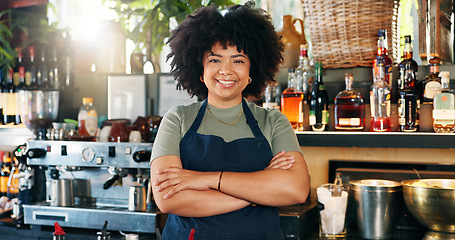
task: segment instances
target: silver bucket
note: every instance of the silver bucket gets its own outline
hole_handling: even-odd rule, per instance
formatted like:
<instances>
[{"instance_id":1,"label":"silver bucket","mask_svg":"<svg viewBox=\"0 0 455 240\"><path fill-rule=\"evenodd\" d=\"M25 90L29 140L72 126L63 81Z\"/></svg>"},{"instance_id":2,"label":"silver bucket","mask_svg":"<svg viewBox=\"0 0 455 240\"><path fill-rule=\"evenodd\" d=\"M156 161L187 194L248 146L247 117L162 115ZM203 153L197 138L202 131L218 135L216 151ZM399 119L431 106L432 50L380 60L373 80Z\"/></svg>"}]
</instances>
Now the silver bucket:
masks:
<instances>
[{"instance_id":1,"label":"silver bucket","mask_svg":"<svg viewBox=\"0 0 455 240\"><path fill-rule=\"evenodd\" d=\"M394 223L395 223L397 208L400 198L402 190L402 186L400 182L385 180L367 179L365 180L360 180L350 181L350 191L355 200L354 203L354 210L357 221L358 232L360 236L365 239L388 239L393 237Z\"/></svg>"}]
</instances>

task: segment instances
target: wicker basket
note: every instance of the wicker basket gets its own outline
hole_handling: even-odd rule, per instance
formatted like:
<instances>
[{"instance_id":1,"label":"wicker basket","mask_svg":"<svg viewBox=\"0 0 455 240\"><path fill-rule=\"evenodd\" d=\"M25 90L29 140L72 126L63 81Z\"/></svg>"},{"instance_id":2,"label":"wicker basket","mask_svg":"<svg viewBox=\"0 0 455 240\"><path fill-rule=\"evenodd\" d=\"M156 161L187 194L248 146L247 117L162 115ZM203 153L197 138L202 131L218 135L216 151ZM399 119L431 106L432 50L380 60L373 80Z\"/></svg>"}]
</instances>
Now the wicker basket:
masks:
<instances>
[{"instance_id":1,"label":"wicker basket","mask_svg":"<svg viewBox=\"0 0 455 240\"><path fill-rule=\"evenodd\" d=\"M398 0L301 0L303 4L305 19L311 39L313 55L314 60L322 62L324 68L344 68L360 66L371 66L377 51L378 29L387 29L388 45L389 54L391 54L393 49L395 38L398 7Z\"/></svg>"}]
</instances>

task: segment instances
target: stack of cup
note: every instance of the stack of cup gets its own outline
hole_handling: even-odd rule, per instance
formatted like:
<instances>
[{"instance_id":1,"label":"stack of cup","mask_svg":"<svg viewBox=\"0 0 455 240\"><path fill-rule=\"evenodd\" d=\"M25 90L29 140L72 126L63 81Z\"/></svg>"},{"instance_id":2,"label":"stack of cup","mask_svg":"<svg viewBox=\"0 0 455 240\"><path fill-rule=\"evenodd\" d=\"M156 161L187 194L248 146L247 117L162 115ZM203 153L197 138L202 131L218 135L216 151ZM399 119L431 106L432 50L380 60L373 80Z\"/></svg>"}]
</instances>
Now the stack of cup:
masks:
<instances>
[{"instance_id":1,"label":"stack of cup","mask_svg":"<svg viewBox=\"0 0 455 240\"><path fill-rule=\"evenodd\" d=\"M319 234L320 238L327 239L346 238L346 212L347 206L348 194L346 190L342 185L330 184L325 184L317 188L317 195L318 201L321 205L321 209L319 213Z\"/></svg>"}]
</instances>

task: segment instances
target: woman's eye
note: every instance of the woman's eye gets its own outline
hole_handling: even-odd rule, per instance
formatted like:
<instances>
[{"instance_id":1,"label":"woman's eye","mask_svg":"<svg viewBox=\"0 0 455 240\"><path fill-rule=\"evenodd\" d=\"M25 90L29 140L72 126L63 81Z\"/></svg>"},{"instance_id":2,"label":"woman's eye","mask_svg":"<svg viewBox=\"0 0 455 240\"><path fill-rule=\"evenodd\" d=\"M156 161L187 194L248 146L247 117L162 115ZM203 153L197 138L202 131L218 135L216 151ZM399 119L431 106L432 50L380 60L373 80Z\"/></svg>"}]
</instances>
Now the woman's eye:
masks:
<instances>
[{"instance_id":1,"label":"woman's eye","mask_svg":"<svg viewBox=\"0 0 455 240\"><path fill-rule=\"evenodd\" d=\"M210 59L209 62L215 63L220 62L218 59Z\"/></svg>"},{"instance_id":2,"label":"woman's eye","mask_svg":"<svg viewBox=\"0 0 455 240\"><path fill-rule=\"evenodd\" d=\"M234 63L244 63L244 61L242 60L234 60Z\"/></svg>"}]
</instances>

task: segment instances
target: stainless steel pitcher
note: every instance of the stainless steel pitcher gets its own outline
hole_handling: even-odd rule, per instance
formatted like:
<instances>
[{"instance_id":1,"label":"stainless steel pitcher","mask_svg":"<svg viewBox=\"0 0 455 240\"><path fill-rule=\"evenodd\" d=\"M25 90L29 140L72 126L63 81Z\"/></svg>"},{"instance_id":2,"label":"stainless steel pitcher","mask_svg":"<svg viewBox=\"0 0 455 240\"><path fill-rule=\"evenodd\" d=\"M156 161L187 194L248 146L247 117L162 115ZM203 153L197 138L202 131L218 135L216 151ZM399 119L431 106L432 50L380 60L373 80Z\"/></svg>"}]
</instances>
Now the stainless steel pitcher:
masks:
<instances>
[{"instance_id":1,"label":"stainless steel pitcher","mask_svg":"<svg viewBox=\"0 0 455 240\"><path fill-rule=\"evenodd\" d=\"M75 205L75 200L74 195L73 184L72 179L53 179L47 182L46 181L47 189L47 202L49 202L51 206L70 207L76 206Z\"/></svg>"},{"instance_id":2,"label":"stainless steel pitcher","mask_svg":"<svg viewBox=\"0 0 455 240\"><path fill-rule=\"evenodd\" d=\"M129 203L128 207L129 211L146 211L147 204L146 203L146 190L144 186L140 185L137 186L131 186L129 192Z\"/></svg>"}]
</instances>

